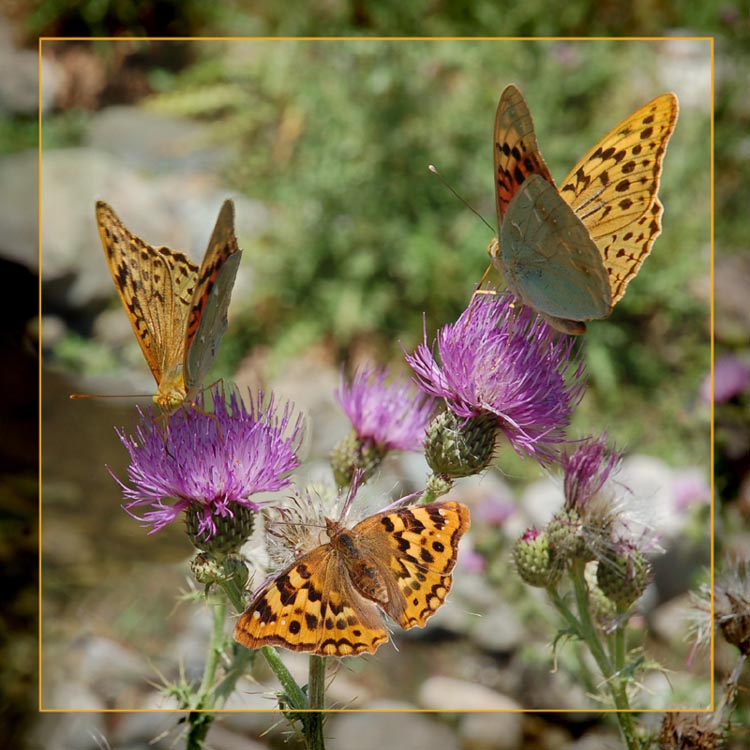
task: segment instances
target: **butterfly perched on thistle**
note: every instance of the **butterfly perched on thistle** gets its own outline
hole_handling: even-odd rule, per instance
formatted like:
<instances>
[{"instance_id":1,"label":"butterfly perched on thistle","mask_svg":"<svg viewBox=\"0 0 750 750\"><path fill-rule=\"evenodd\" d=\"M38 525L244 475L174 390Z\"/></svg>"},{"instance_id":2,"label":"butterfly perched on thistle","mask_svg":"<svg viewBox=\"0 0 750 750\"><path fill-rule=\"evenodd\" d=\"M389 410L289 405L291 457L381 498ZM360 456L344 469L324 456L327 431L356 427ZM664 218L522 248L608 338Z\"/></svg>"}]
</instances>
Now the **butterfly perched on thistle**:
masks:
<instances>
[{"instance_id":1,"label":"butterfly perched on thistle","mask_svg":"<svg viewBox=\"0 0 750 750\"><path fill-rule=\"evenodd\" d=\"M165 247L153 247L127 229L109 205L101 201L96 203L96 218L102 244L112 277L143 353L157 383L157 391L152 400L166 413L171 413L184 403L193 402L208 373L227 325L227 313L241 256L234 229L234 203L228 199L222 206L200 268L184 254Z\"/></svg>"},{"instance_id":2,"label":"butterfly perched on thistle","mask_svg":"<svg viewBox=\"0 0 750 750\"><path fill-rule=\"evenodd\" d=\"M390 638L380 609L404 630L423 625L444 602L452 584L451 572L457 560L459 539L470 526L469 512L465 505L454 502L436 502L378 513L364 519L350 529L337 521L325 518L327 541L303 554L258 590L234 629L234 640L252 649L267 645L277 645L291 650L340 657L374 652Z\"/></svg>"},{"instance_id":3,"label":"butterfly perched on thistle","mask_svg":"<svg viewBox=\"0 0 750 750\"><path fill-rule=\"evenodd\" d=\"M499 236L490 243L489 252L494 265L503 273L508 288L522 303L538 311L554 328L569 334L583 334L586 329L585 321L607 317L644 261L661 231L662 205L657 196L664 154L677 118L678 104L675 94L662 94L627 117L598 142L573 168L558 189L537 146L532 118L522 93L511 84L502 93L496 113L494 132L494 168Z\"/></svg>"}]
</instances>

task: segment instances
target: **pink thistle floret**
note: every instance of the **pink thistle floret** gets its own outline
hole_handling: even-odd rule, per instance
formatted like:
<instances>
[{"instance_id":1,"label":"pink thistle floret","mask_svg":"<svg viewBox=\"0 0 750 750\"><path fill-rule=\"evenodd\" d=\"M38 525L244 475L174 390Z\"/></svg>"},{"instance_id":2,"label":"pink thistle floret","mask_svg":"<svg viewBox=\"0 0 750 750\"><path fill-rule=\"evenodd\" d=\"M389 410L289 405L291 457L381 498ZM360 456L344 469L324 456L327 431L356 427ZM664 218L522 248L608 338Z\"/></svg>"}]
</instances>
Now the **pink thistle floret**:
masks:
<instances>
[{"instance_id":1,"label":"pink thistle floret","mask_svg":"<svg viewBox=\"0 0 750 750\"><path fill-rule=\"evenodd\" d=\"M619 464L621 459L621 453L608 449L606 433L598 438L590 438L582 442L573 453L562 456L561 463L564 473L564 492L567 507L583 510L598 494Z\"/></svg>"},{"instance_id":2,"label":"pink thistle floret","mask_svg":"<svg viewBox=\"0 0 750 750\"><path fill-rule=\"evenodd\" d=\"M126 503L123 507L133 517L152 527L149 533L158 531L173 521L188 507L198 505L203 511L198 532L209 539L216 531L214 518L233 515L231 506L236 505L257 510L261 506L250 498L257 493L280 490L290 484L288 474L299 465L297 450L304 436L301 416L294 418L289 404L278 410L272 396L264 406L262 393L248 408L235 390L226 403L218 388L213 392L214 414L201 411L206 401L201 398L197 408L183 408L164 423L162 414L139 410L140 418L132 435L117 429L118 435L130 454L130 464L127 471L130 487L113 475L122 488ZM136 515L136 509L149 508L141 515Z\"/></svg>"},{"instance_id":3,"label":"pink thistle floret","mask_svg":"<svg viewBox=\"0 0 750 750\"><path fill-rule=\"evenodd\" d=\"M557 458L556 445L563 442L573 410L582 397L585 389L584 369L580 349L572 336L557 335L549 325L527 308L515 305L508 294L496 297L476 296L455 324L445 325L437 334L436 355L426 340L406 359L414 371L417 384L427 393L443 400L454 414L467 419L489 413L497 415L499 427L517 452L533 456L544 465Z\"/></svg>"},{"instance_id":4,"label":"pink thistle floret","mask_svg":"<svg viewBox=\"0 0 750 750\"><path fill-rule=\"evenodd\" d=\"M349 419L358 437L364 442L371 442L380 447L390 450L417 451L421 449L427 425L435 409L435 400L418 392L408 379L401 378L387 384L388 368L364 368L356 371L349 385L343 378L336 397Z\"/></svg>"}]
</instances>

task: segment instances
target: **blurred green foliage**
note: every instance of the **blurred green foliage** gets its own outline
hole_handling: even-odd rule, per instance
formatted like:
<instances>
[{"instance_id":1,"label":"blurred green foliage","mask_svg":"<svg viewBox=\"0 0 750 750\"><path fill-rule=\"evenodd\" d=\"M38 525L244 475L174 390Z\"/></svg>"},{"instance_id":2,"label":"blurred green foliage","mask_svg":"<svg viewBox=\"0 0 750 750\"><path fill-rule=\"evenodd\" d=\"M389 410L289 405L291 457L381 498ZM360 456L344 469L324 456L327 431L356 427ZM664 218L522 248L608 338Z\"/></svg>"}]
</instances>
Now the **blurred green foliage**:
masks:
<instances>
[{"instance_id":1,"label":"blurred green foliage","mask_svg":"<svg viewBox=\"0 0 750 750\"><path fill-rule=\"evenodd\" d=\"M582 155L617 122L665 88L660 82L660 67L670 63L658 41L272 41L198 41L190 46L192 63L179 70L161 63L170 56L160 45L155 63L149 67L149 42L131 42L154 95L146 99L146 107L207 122L215 140L233 149L224 177L235 190L263 203L272 217L261 237L239 238L257 282L225 338L217 370L228 375L254 347L270 350L272 370L317 342L325 342L342 361L363 353L394 362L421 340L424 324L428 336L460 314L488 263L486 247L493 234L426 169L431 162L493 226L492 129L497 98L507 83L515 82L525 94L535 120L539 143L554 176L560 181ZM607 323L592 323L583 344L592 388L576 416L577 430L610 429L625 446L637 445L687 463L706 455L705 413L695 406L697 386L708 371L708 310L692 290L709 272L709 117L701 109L683 112L667 153L660 194L666 207L663 232L645 266ZM45 119L45 147L72 145L85 133L87 113L72 108ZM631 418L658 394L664 434L654 434L648 420ZM97 43L104 66L119 58L109 44ZM74 342L60 356L74 361L81 342ZM511 472L525 472L524 462L510 459Z\"/></svg>"},{"instance_id":2,"label":"blurred green foliage","mask_svg":"<svg viewBox=\"0 0 750 750\"><path fill-rule=\"evenodd\" d=\"M423 314L429 335L461 312L487 264L486 246L493 234L426 170L433 162L456 189L494 225L491 137L496 102L506 83L515 82L524 91L534 116L540 145L554 176L560 181L582 154L631 111L665 89L658 79L664 51L654 42L485 41L382 42L248 41L226 45L206 41L200 60L177 76L162 73L151 81L160 91L148 104L163 111L209 121L217 141L234 144L236 151L225 177L237 190L268 205L273 217L264 236L242 243L258 279L251 309L232 325L242 340L228 346L224 355L239 355L259 344L271 346L279 363L318 340L327 341L343 359L361 346L382 359L397 359L422 338ZM580 425L609 426L626 444L666 443L683 458L706 453L702 430L695 429L706 417L691 407L699 381L708 371L708 309L691 291L696 280L709 274L709 117L692 112L681 118L667 154L661 192L665 206L664 230L643 270L606 324L592 324L584 346L593 391L580 410ZM631 418L633 406L657 394L668 416L670 437L650 435L648 422Z\"/></svg>"},{"instance_id":3,"label":"blurred green foliage","mask_svg":"<svg viewBox=\"0 0 750 750\"><path fill-rule=\"evenodd\" d=\"M0 154L16 153L28 149L36 148L38 139L38 121L36 117L0 115Z\"/></svg>"},{"instance_id":4,"label":"blurred green foliage","mask_svg":"<svg viewBox=\"0 0 750 750\"><path fill-rule=\"evenodd\" d=\"M354 34L358 36L497 36L660 36L668 29L691 28L693 33L731 33L738 25L743 33L747 33L744 3L710 0L697 4L684 0L644 0L634 3L623 0L611 0L606 3L584 0L558 5L552 13L547 0L528 0L522 3L504 0L417 0L407 3L396 0L290 0L280 3L269 0L235 0L220 4L203 3L198 0L150 0L134 3L123 0L84 0L75 4L64 0L34 0L21 4L28 36L159 35L177 36L226 35L312 36Z\"/></svg>"},{"instance_id":5,"label":"blurred green foliage","mask_svg":"<svg viewBox=\"0 0 750 750\"><path fill-rule=\"evenodd\" d=\"M32 0L19 5L15 12L21 17L24 30L29 39L41 36L91 37L96 36L193 36L218 21L219 16L218 5L197 0L141 0L135 3L128 0L80 0L74 3L67 0Z\"/></svg>"}]
</instances>

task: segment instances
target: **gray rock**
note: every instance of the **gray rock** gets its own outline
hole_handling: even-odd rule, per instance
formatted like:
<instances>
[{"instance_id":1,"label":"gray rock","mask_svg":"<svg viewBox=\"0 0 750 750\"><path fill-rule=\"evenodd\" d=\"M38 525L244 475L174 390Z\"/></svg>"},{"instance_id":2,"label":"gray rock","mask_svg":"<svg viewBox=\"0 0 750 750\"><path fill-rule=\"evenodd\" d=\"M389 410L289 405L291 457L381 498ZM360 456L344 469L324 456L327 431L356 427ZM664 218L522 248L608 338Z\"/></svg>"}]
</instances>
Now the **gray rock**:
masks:
<instances>
[{"instance_id":1,"label":"gray rock","mask_svg":"<svg viewBox=\"0 0 750 750\"><path fill-rule=\"evenodd\" d=\"M224 722L226 713L218 717L211 727L207 743L212 750L269 750L272 737L262 733L262 740L250 739L244 734L234 732L227 728ZM268 715L267 722L269 727L279 722L279 715ZM280 730L274 734L280 735ZM285 723L278 728L281 730ZM281 742L285 741L282 737Z\"/></svg>"},{"instance_id":2,"label":"gray rock","mask_svg":"<svg viewBox=\"0 0 750 750\"><path fill-rule=\"evenodd\" d=\"M479 618L471 630L471 636L475 643L484 649L493 652L509 652L523 644L526 638L526 630L519 619L515 609L507 604L499 603L487 611Z\"/></svg>"},{"instance_id":3,"label":"gray rock","mask_svg":"<svg viewBox=\"0 0 750 750\"><path fill-rule=\"evenodd\" d=\"M516 750L521 744L523 737L523 725L524 715L517 712L520 707L509 699L506 710L494 712L467 713L460 717L458 732L463 742L463 747L473 750Z\"/></svg>"},{"instance_id":4,"label":"gray rock","mask_svg":"<svg viewBox=\"0 0 750 750\"><path fill-rule=\"evenodd\" d=\"M79 678L83 684L91 686L102 699L106 700L109 705L139 705L140 699L134 696L134 686L143 686L144 675L153 674L153 669L145 657L133 648L127 648L108 638L97 636L86 638L79 661ZM82 709L91 706L70 706Z\"/></svg>"},{"instance_id":5,"label":"gray rock","mask_svg":"<svg viewBox=\"0 0 750 750\"><path fill-rule=\"evenodd\" d=\"M530 666L517 659L516 668L524 673L521 679L523 686L523 701L526 708L574 711L589 716L586 712L592 705L592 699L586 692L582 684L566 669L555 669L554 658L548 647L540 646L545 649L545 654L549 654L549 662ZM584 657L592 674L598 674L593 658L586 653ZM600 708L598 704L593 708Z\"/></svg>"},{"instance_id":6,"label":"gray rock","mask_svg":"<svg viewBox=\"0 0 750 750\"><path fill-rule=\"evenodd\" d=\"M105 731L105 717L104 713L89 712L81 713L40 714L28 740L28 747L40 750L50 748L57 750L100 750L107 745L100 741L108 737ZM105 706L86 700L87 704L101 708ZM74 686L68 686L74 690Z\"/></svg>"},{"instance_id":7,"label":"gray rock","mask_svg":"<svg viewBox=\"0 0 750 750\"><path fill-rule=\"evenodd\" d=\"M93 149L106 152L115 157L127 168L151 173L200 172L214 173L220 165L226 161L230 153L229 147L212 143L208 127L204 124L193 120L171 116L141 107L119 105L105 108L93 116L89 124L85 144Z\"/></svg>"},{"instance_id":8,"label":"gray rock","mask_svg":"<svg viewBox=\"0 0 750 750\"><path fill-rule=\"evenodd\" d=\"M79 309L115 295L109 270L104 258L96 225L94 207L97 200L105 200L112 206L128 229L154 246L165 245L185 252L200 264L221 203L230 196L235 200L237 233L242 247L266 224L268 213L261 203L235 196L210 180L183 180L178 191L170 178L146 178L115 157L86 147L52 151L43 155L43 209L42 220L43 242L43 279L46 285L46 297L63 307ZM241 264L232 302L241 304L248 294L250 267L247 260ZM7 253L20 251L29 241L30 227L24 225L24 231L11 232L14 241ZM20 165L8 165L8 170L20 171Z\"/></svg>"},{"instance_id":9,"label":"gray rock","mask_svg":"<svg viewBox=\"0 0 750 750\"><path fill-rule=\"evenodd\" d=\"M10 26L4 18L0 18L0 70L4 71L0 79L0 113L7 113L11 115L35 115L38 109L38 52L34 49L18 49L13 43ZM59 67L54 61L44 57L43 62L43 77L42 110L45 111L53 101L61 78Z\"/></svg>"},{"instance_id":10,"label":"gray rock","mask_svg":"<svg viewBox=\"0 0 750 750\"><path fill-rule=\"evenodd\" d=\"M709 112L709 104L711 100L711 66L709 60L709 50L706 40L673 38L662 47L661 60L656 72L666 88L676 90L679 97L680 107L703 111L708 116ZM675 28L672 32L676 36L681 34L681 30Z\"/></svg>"},{"instance_id":11,"label":"gray rock","mask_svg":"<svg viewBox=\"0 0 750 750\"><path fill-rule=\"evenodd\" d=\"M229 713L222 715L222 722L227 729L250 736L260 736L270 731L270 736L277 736L283 731L289 728L287 721L277 712L278 708L277 699L273 692L277 687L271 688L259 684L250 678L245 678L240 680L224 707ZM279 723L278 729L270 729Z\"/></svg>"},{"instance_id":12,"label":"gray rock","mask_svg":"<svg viewBox=\"0 0 750 750\"><path fill-rule=\"evenodd\" d=\"M48 315L44 315L40 321L38 319L32 322L29 329L38 339L41 336L44 348L48 350L52 348L62 340L68 334L68 328L63 319L58 316Z\"/></svg>"},{"instance_id":13,"label":"gray rock","mask_svg":"<svg viewBox=\"0 0 750 750\"><path fill-rule=\"evenodd\" d=\"M274 377L271 385L276 396L282 400L291 400L296 408L307 415L308 432L306 445L313 453L309 454L303 453L308 460L327 456L329 452L338 441L347 435L351 428L346 416L333 395L340 383L340 370L320 355L320 351L308 350L303 352L296 358L286 363L285 370ZM235 378L238 384L250 384L250 362L241 364Z\"/></svg>"},{"instance_id":14,"label":"gray rock","mask_svg":"<svg viewBox=\"0 0 750 750\"><path fill-rule=\"evenodd\" d=\"M564 498L561 478L545 478L527 485L522 493L519 503L520 507L524 508L526 517L524 529L515 528L519 535L531 525L540 528L546 524L556 512L563 508ZM511 528L510 523L508 528L509 534Z\"/></svg>"},{"instance_id":15,"label":"gray rock","mask_svg":"<svg viewBox=\"0 0 750 750\"><path fill-rule=\"evenodd\" d=\"M369 704L368 710L377 711L399 711L382 715L378 713L345 713L332 715L326 730L327 744L328 750L381 750L385 747L397 747L412 750L459 750L460 743L451 730L434 717L424 714L407 712L412 706L390 702Z\"/></svg>"},{"instance_id":16,"label":"gray rock","mask_svg":"<svg viewBox=\"0 0 750 750\"><path fill-rule=\"evenodd\" d=\"M473 682L442 676L433 676L425 680L419 691L419 706L428 710L439 710L445 712L474 711L507 711L511 710L518 711L522 707L510 698L496 691Z\"/></svg>"},{"instance_id":17,"label":"gray rock","mask_svg":"<svg viewBox=\"0 0 750 750\"><path fill-rule=\"evenodd\" d=\"M166 741L164 745L159 744L155 747L170 746L175 747L175 738L184 730L184 725L179 723L186 715L181 712L142 712L130 712L122 714L122 719L112 729L110 737L112 747L151 747L156 738L162 738ZM164 706L157 705L152 708L163 708Z\"/></svg>"},{"instance_id":18,"label":"gray rock","mask_svg":"<svg viewBox=\"0 0 750 750\"><path fill-rule=\"evenodd\" d=\"M565 744L563 750L617 750L623 746L622 741L615 730L599 727L595 727L577 739Z\"/></svg>"},{"instance_id":19,"label":"gray rock","mask_svg":"<svg viewBox=\"0 0 750 750\"><path fill-rule=\"evenodd\" d=\"M613 479L624 488L621 494L622 498L623 515L627 520L631 532L637 536L641 530L639 526L651 529L658 529L661 535L673 533L681 526L682 521L674 512L672 492L673 470L662 460L649 456L635 454L624 458L620 470Z\"/></svg>"},{"instance_id":20,"label":"gray rock","mask_svg":"<svg viewBox=\"0 0 750 750\"><path fill-rule=\"evenodd\" d=\"M0 224L2 231L0 238L0 255L14 261L34 272L38 271L38 221L36 207L38 203L38 155L36 150L30 150L0 158Z\"/></svg>"},{"instance_id":21,"label":"gray rock","mask_svg":"<svg viewBox=\"0 0 750 750\"><path fill-rule=\"evenodd\" d=\"M75 308L85 308L93 301L107 298L113 294L112 280L103 255L95 221L95 201L106 198L133 232L151 240L152 244L172 244L179 247L180 233L173 228L177 225L169 204L154 184L127 169L115 158L90 149L75 148L52 151L43 155L42 203L42 278L45 283L69 279L65 289L65 298L54 300L59 305Z\"/></svg>"}]
</instances>

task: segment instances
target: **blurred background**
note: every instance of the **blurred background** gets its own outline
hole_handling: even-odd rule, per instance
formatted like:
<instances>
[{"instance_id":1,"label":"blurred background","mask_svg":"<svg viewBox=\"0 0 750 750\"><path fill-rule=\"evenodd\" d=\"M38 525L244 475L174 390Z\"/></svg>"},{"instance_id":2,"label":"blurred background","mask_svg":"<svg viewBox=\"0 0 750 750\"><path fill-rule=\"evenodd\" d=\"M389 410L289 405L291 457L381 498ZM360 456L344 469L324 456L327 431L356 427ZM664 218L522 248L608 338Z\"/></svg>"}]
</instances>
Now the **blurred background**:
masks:
<instances>
[{"instance_id":1,"label":"blurred background","mask_svg":"<svg viewBox=\"0 0 750 750\"><path fill-rule=\"evenodd\" d=\"M348 428L332 397L341 370L371 360L401 368L401 353L421 341L423 313L428 336L461 313L487 264L486 245L493 234L426 170L430 162L494 225L491 138L496 101L507 82L517 83L530 104L541 149L556 179L561 180L581 155L622 118L664 90L676 91L681 115L666 156L660 196L666 207L662 237L610 320L591 325L583 345L591 385L570 433L576 437L605 430L626 453L625 484L660 509L667 551L645 609L644 645L678 676L649 685L648 707L707 706L708 657L689 666L680 612L708 562L710 257L710 46L707 40L615 41L120 41L46 41L43 46L43 384L44 704L46 708L169 708L148 681L181 665L190 674L202 664L207 616L200 604L174 605L177 591L185 588L190 547L177 527L151 538L120 510L120 495L104 464L123 478L126 458L112 426L131 425L133 405L125 400L69 402L68 393L152 393L154 386L104 263L93 217L94 200L109 201L129 228L150 242L188 251L199 263L222 199L234 198L243 260L215 373L248 388L271 388L306 411L311 430L307 471L316 476L325 470L325 455ZM564 662L550 681L549 622L507 574L507 548L516 534L554 508L560 486L501 444L495 472L457 489L456 497L471 505L476 524L451 599L425 633L397 635L399 650L343 665L331 692L342 704L432 707L436 675L476 683L524 708L593 708ZM717 361L726 355L727 382L740 382L717 411L717 524L738 528L747 511L747 447L742 440L748 395L737 375L747 366L746 257L739 188L746 165L739 138L741 60L728 54L747 31L747 19L727 5L706 18L723 31L716 71ZM153 4L153 14L135 15L116 3L83 4L74 12L46 2L25 13L17 7L5 29L4 44L21 74L0 125L4 200L4 259L33 296L35 221L22 219L36 194L35 53L29 46L36 35L149 34L163 27L167 4ZM547 29L532 4L495 20L489 3L465 8L453 20L427 15L432 34L491 27L493 33L598 33L608 23L573 5L562 29ZM320 34L303 15L220 11L188 3L168 34ZM331 32L361 34L408 32L412 10L343 3L326 7ZM425 479L422 461L409 456L388 465L378 483L385 490L409 491ZM69 746L91 747L92 734L127 737L128 718L90 717L86 726L67 727ZM544 729L572 738L600 730L598 717L582 712ZM464 743L469 728L432 720L428 726ZM18 471L9 485L22 502L34 480ZM18 328L33 342L33 309L18 312ZM275 704L255 685L246 705L268 709ZM630 13L628 29L645 34L652 26ZM19 618L29 617L28 603L19 594ZM413 678L394 685L393 675L403 669ZM274 746L282 735L271 733L259 747ZM704 31L697 27L674 32L685 38ZM466 613L483 611L484 627ZM737 544L729 535L717 551ZM24 554L33 555L33 532Z\"/></svg>"}]
</instances>

